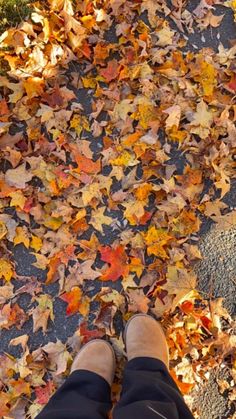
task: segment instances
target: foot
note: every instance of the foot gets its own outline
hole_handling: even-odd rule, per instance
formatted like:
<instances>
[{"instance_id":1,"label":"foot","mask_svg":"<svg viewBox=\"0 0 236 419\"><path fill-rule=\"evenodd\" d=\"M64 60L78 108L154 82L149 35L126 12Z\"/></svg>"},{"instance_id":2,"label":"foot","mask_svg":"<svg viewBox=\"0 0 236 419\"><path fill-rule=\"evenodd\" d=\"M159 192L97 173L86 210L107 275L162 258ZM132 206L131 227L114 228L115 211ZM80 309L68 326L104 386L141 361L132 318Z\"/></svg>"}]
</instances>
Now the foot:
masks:
<instances>
[{"instance_id":1,"label":"foot","mask_svg":"<svg viewBox=\"0 0 236 419\"><path fill-rule=\"evenodd\" d=\"M169 367L169 356L167 342L163 330L161 326L155 319L150 316L143 314L139 314L132 317L127 324L125 331L125 341L128 361L137 357L149 357L158 359L165 363L166 366Z\"/></svg>"},{"instance_id":2,"label":"foot","mask_svg":"<svg viewBox=\"0 0 236 419\"><path fill-rule=\"evenodd\" d=\"M95 373L99 375L107 381L110 386L113 382L115 369L115 357L114 352L110 344L102 339L97 339L90 342L83 346L74 360L72 365L71 372L78 370L86 370Z\"/></svg>"}]
</instances>

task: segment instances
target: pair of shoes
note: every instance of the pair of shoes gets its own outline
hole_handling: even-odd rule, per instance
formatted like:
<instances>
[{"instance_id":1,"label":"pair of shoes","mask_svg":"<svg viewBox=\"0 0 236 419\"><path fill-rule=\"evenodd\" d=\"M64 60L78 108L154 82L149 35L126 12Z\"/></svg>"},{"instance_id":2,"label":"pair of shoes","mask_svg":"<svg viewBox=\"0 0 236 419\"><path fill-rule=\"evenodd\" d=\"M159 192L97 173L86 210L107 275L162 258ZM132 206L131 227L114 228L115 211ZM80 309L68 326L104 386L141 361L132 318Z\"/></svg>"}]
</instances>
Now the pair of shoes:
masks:
<instances>
[{"instance_id":1,"label":"pair of shoes","mask_svg":"<svg viewBox=\"0 0 236 419\"><path fill-rule=\"evenodd\" d=\"M161 360L168 368L169 364L169 358L167 342L161 325L154 319L150 316L143 314L137 314L130 319L126 326L124 336L125 343L128 361L138 357L146 357L155 358ZM76 357L72 365L71 372L78 370L87 370L96 373L102 377L111 385L114 379L115 367L116 364L114 352L111 345L103 339L97 339L85 344Z\"/></svg>"}]
</instances>

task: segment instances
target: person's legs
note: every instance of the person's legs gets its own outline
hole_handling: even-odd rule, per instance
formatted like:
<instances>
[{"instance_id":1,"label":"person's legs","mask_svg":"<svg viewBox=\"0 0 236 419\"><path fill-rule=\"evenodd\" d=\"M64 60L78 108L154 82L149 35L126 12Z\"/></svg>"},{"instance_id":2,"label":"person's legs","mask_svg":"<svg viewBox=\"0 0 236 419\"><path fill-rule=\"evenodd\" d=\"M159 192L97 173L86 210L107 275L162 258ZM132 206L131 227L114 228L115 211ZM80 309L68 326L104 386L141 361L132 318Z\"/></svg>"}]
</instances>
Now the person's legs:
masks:
<instances>
[{"instance_id":1,"label":"person's legs","mask_svg":"<svg viewBox=\"0 0 236 419\"><path fill-rule=\"evenodd\" d=\"M72 365L71 374L65 382L52 397L48 403L36 419L102 419L106 418L111 408L111 401L110 388L114 375L115 362L113 350L107 342L100 340L94 340L85 345L78 354Z\"/></svg>"},{"instance_id":2,"label":"person's legs","mask_svg":"<svg viewBox=\"0 0 236 419\"><path fill-rule=\"evenodd\" d=\"M128 361L124 374L124 381L122 393L120 401L115 408L113 414L113 419L156 419L160 418L169 419L192 419L193 417L185 403L182 396L170 375L168 371L168 349L165 337L161 327L152 317L142 315L132 317L127 326L125 336Z\"/></svg>"}]
</instances>

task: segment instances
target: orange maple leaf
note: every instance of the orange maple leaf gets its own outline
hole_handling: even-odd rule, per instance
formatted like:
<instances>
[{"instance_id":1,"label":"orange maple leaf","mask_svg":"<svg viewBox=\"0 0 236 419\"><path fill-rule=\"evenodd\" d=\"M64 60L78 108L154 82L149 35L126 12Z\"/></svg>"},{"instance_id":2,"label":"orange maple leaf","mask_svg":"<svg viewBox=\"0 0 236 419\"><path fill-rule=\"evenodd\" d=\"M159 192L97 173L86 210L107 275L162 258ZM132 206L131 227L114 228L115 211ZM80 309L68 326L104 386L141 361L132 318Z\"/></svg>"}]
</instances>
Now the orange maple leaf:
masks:
<instances>
[{"instance_id":1,"label":"orange maple leaf","mask_svg":"<svg viewBox=\"0 0 236 419\"><path fill-rule=\"evenodd\" d=\"M27 382L21 378L18 379L14 379L9 382L9 383L11 387L11 393L13 398L17 398L24 394L30 396L31 393L30 384L31 383Z\"/></svg>"},{"instance_id":2,"label":"orange maple leaf","mask_svg":"<svg viewBox=\"0 0 236 419\"><path fill-rule=\"evenodd\" d=\"M71 291L67 292L60 296L60 298L64 301L68 303L67 310L66 308L66 313L67 315L71 315L77 313L78 313L79 310L81 305L82 296L82 292L80 288L78 287L73 287Z\"/></svg>"},{"instance_id":3,"label":"orange maple leaf","mask_svg":"<svg viewBox=\"0 0 236 419\"><path fill-rule=\"evenodd\" d=\"M129 267L127 264L127 259L128 259L123 246L119 245L114 249L108 246L101 247L100 249L101 257L102 261L109 263L111 266L107 268L106 272L99 278L103 281L107 281L110 280L114 282L114 281L118 280L121 276L126 276L129 272Z\"/></svg>"}]
</instances>

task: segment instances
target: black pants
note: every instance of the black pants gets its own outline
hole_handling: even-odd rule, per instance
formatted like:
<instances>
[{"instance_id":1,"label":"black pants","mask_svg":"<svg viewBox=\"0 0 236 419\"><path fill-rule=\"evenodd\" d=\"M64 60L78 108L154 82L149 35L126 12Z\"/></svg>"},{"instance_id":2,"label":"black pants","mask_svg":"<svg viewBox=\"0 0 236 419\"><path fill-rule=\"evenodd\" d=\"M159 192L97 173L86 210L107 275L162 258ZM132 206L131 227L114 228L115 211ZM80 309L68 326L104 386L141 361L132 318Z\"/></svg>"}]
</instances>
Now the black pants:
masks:
<instances>
[{"instance_id":1,"label":"black pants","mask_svg":"<svg viewBox=\"0 0 236 419\"><path fill-rule=\"evenodd\" d=\"M128 362L124 372L124 378L122 395L120 400L114 409L113 414L114 419L189 419L193 418L180 393L163 362L152 358L143 357L134 359ZM37 419L99 419L106 418L111 408L110 387L106 381L97 374L83 370L73 372L61 387L55 394L37 417Z\"/></svg>"}]
</instances>

